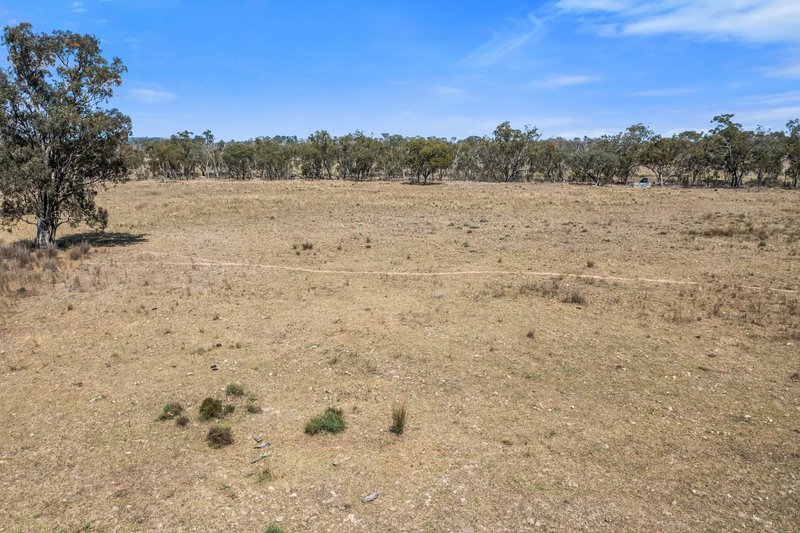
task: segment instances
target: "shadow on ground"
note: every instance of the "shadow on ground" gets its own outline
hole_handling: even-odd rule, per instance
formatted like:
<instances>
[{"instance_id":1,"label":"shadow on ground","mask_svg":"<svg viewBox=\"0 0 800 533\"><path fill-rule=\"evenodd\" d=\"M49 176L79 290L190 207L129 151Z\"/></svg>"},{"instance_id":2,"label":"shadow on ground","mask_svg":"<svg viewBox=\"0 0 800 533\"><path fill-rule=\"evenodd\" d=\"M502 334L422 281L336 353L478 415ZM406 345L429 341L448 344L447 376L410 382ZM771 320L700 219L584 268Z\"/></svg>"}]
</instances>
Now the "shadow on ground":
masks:
<instances>
[{"instance_id":1,"label":"shadow on ground","mask_svg":"<svg viewBox=\"0 0 800 533\"><path fill-rule=\"evenodd\" d=\"M94 247L109 247L128 246L147 242L146 234L136 234L125 232L87 232L69 235L58 240L59 247L66 247L83 242L86 242Z\"/></svg>"}]
</instances>

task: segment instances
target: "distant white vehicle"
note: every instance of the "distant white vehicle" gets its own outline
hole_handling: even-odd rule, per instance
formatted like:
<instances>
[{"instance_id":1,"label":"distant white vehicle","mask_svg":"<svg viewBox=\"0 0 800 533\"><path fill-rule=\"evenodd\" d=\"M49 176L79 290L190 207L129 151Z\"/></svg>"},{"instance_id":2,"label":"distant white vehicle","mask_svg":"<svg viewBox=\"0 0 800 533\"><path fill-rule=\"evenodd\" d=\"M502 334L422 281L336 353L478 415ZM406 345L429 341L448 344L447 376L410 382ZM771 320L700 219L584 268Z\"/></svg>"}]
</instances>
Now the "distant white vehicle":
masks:
<instances>
[{"instance_id":1,"label":"distant white vehicle","mask_svg":"<svg viewBox=\"0 0 800 533\"><path fill-rule=\"evenodd\" d=\"M643 177L640 181L633 184L634 189L635 188L649 188L651 187L651 183L648 177Z\"/></svg>"}]
</instances>

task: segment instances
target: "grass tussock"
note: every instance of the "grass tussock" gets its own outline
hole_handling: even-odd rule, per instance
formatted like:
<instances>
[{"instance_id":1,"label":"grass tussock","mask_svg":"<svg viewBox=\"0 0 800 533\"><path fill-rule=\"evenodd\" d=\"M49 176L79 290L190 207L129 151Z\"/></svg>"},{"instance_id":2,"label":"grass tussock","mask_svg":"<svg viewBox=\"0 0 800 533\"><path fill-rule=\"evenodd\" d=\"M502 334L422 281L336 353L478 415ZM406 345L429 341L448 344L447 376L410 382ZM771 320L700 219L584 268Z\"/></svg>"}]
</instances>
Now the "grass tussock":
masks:
<instances>
[{"instance_id":1,"label":"grass tussock","mask_svg":"<svg viewBox=\"0 0 800 533\"><path fill-rule=\"evenodd\" d=\"M183 407L178 403L168 403L163 406L163 408L159 418L160 421L168 420L172 420L181 415L183 411Z\"/></svg>"},{"instance_id":2,"label":"grass tussock","mask_svg":"<svg viewBox=\"0 0 800 533\"><path fill-rule=\"evenodd\" d=\"M215 425L210 428L207 435L206 440L211 448L217 449L234 443L231 427L226 425Z\"/></svg>"},{"instance_id":3,"label":"grass tussock","mask_svg":"<svg viewBox=\"0 0 800 533\"><path fill-rule=\"evenodd\" d=\"M285 530L278 524L276 523L271 523L264 531L264 533L284 533Z\"/></svg>"},{"instance_id":4,"label":"grass tussock","mask_svg":"<svg viewBox=\"0 0 800 533\"><path fill-rule=\"evenodd\" d=\"M240 397L245 395L245 391L242 385L235 383L231 383L227 385L225 391L226 395L231 396Z\"/></svg>"},{"instance_id":5,"label":"grass tussock","mask_svg":"<svg viewBox=\"0 0 800 533\"><path fill-rule=\"evenodd\" d=\"M389 431L397 435L402 435L405 429L407 417L407 410L405 402L392 407L392 424L389 429Z\"/></svg>"},{"instance_id":6,"label":"grass tussock","mask_svg":"<svg viewBox=\"0 0 800 533\"><path fill-rule=\"evenodd\" d=\"M206 421L215 418L223 418L223 407L221 401L207 396L202 402L199 409L199 416L201 420Z\"/></svg>"},{"instance_id":7,"label":"grass tussock","mask_svg":"<svg viewBox=\"0 0 800 533\"><path fill-rule=\"evenodd\" d=\"M312 418L306 423L304 430L305 434L314 435L322 432L335 433L343 432L346 426L342 410L330 407L322 414Z\"/></svg>"}]
</instances>

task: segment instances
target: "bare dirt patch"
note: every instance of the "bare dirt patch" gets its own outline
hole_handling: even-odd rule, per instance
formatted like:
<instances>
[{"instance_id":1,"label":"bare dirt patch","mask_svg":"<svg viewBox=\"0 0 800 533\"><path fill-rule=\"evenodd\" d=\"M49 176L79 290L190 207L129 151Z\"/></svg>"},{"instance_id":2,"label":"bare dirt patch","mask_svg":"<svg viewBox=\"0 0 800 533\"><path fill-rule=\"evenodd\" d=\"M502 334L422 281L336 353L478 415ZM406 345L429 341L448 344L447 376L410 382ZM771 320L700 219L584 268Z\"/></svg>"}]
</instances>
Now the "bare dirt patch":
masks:
<instances>
[{"instance_id":1,"label":"bare dirt patch","mask_svg":"<svg viewBox=\"0 0 800 533\"><path fill-rule=\"evenodd\" d=\"M262 530L278 518L285 531L606 530L792 530L800 520L800 380L798 283L800 206L793 191L704 191L449 183L436 187L408 187L391 183L300 182L232 183L198 181L174 184L132 183L112 189L99 200L111 213L110 238L96 237L95 250L62 277L29 297L15 299L5 311L0 347L0 485L0 530ZM339 433L304 434L304 424L330 407L341 410L347 427ZM199 407L207 396L224 402L222 419L200 420ZM216 423L230 428L230 444L214 450L205 439ZM159 420L166 404L180 404L186 425ZM392 407L404 404L408 412L401 436L393 432ZM230 383L241 387L242 394L225 394Z\"/></svg>"}]
</instances>

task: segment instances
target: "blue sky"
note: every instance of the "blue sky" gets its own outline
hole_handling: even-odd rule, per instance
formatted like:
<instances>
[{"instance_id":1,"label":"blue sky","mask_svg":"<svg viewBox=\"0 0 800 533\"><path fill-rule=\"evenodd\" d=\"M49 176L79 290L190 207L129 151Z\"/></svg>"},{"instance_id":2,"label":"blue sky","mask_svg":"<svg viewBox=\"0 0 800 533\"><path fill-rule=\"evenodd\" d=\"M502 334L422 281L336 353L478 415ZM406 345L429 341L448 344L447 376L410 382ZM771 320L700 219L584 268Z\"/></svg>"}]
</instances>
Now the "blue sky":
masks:
<instances>
[{"instance_id":1,"label":"blue sky","mask_svg":"<svg viewBox=\"0 0 800 533\"><path fill-rule=\"evenodd\" d=\"M305 136L321 128L338 135L359 129L368 134L392 133L454 137L489 134L502 121L536 126L544 136L581 136L616 132L639 121L662 133L707 129L714 114L733 113L745 126L781 129L788 120L800 117L800 0L657 0L449 1L397 0L390 2L359 0L318 1L91 0L69 1L0 0L0 19L6 24L29 21L37 32L62 29L97 35L106 54L120 56L129 70L113 104L132 117L136 136L165 136L186 129L198 133L210 128L222 140L281 134Z\"/></svg>"}]
</instances>

